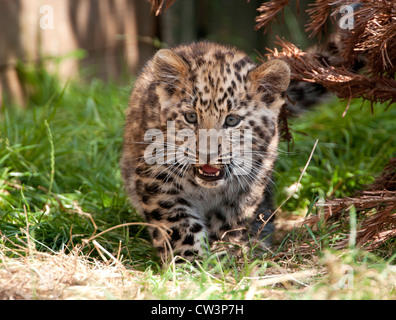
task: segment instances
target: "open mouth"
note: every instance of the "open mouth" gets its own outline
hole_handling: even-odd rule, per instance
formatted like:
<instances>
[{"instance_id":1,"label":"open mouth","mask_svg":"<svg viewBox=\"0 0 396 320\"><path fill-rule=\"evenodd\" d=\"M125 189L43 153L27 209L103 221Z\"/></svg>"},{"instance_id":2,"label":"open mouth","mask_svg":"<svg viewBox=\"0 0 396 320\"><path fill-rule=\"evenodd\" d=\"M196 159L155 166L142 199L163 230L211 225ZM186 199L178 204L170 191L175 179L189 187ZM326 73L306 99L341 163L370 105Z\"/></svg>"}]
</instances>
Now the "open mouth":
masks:
<instances>
[{"instance_id":1,"label":"open mouth","mask_svg":"<svg viewBox=\"0 0 396 320\"><path fill-rule=\"evenodd\" d=\"M204 165L199 167L195 167L195 170L196 176L205 181L216 181L224 178L224 169L214 167L210 165L206 164Z\"/></svg>"}]
</instances>

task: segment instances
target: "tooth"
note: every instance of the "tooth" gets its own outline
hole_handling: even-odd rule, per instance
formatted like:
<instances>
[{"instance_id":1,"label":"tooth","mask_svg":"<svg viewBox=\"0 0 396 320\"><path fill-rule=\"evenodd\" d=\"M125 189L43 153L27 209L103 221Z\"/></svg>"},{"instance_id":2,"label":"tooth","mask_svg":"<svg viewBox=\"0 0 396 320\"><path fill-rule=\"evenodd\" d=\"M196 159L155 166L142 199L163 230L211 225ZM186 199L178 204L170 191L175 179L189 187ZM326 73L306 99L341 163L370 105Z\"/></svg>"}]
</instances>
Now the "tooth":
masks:
<instances>
[{"instance_id":1,"label":"tooth","mask_svg":"<svg viewBox=\"0 0 396 320\"><path fill-rule=\"evenodd\" d=\"M202 174L204 174L202 170L203 169L199 169L199 173Z\"/></svg>"},{"instance_id":2,"label":"tooth","mask_svg":"<svg viewBox=\"0 0 396 320\"><path fill-rule=\"evenodd\" d=\"M218 173L217 171L215 175L218 176L220 175L220 171L218 171Z\"/></svg>"}]
</instances>

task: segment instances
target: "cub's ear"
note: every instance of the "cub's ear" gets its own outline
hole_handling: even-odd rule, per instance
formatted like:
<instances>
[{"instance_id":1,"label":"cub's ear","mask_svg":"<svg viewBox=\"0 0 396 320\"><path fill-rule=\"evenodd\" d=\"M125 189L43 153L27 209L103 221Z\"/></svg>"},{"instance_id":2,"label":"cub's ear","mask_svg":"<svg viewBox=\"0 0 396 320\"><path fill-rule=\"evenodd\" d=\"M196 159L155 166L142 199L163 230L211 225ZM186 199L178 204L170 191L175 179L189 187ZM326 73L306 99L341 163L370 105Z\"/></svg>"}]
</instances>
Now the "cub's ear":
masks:
<instances>
[{"instance_id":1,"label":"cub's ear","mask_svg":"<svg viewBox=\"0 0 396 320\"><path fill-rule=\"evenodd\" d=\"M169 80L177 80L186 76L188 72L189 68L188 64L176 53L169 49L160 49L156 54L153 60L154 68L155 73L158 78L166 78Z\"/></svg>"},{"instance_id":2,"label":"cub's ear","mask_svg":"<svg viewBox=\"0 0 396 320\"><path fill-rule=\"evenodd\" d=\"M274 93L281 93L285 92L289 85L290 81L290 68L287 63L281 60L277 59L273 59L260 65L254 69L250 71L248 75L248 79L252 84L255 90L262 91L268 91Z\"/></svg>"}]
</instances>

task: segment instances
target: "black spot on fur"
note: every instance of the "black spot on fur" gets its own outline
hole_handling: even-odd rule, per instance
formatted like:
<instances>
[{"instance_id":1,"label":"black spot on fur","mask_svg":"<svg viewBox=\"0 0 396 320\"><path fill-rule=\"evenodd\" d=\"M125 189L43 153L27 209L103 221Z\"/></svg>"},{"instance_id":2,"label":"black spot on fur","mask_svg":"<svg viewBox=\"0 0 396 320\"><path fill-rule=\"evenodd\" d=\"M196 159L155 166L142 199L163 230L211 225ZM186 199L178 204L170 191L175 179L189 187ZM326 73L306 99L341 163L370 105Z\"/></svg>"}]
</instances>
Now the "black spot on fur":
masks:
<instances>
[{"instance_id":1,"label":"black spot on fur","mask_svg":"<svg viewBox=\"0 0 396 320\"><path fill-rule=\"evenodd\" d=\"M160 254L164 253L165 252L165 248L164 245L159 245L161 246L156 246L156 248Z\"/></svg>"},{"instance_id":2,"label":"black spot on fur","mask_svg":"<svg viewBox=\"0 0 396 320\"><path fill-rule=\"evenodd\" d=\"M196 58L195 61L198 67L200 67L205 64L205 60L202 58Z\"/></svg>"},{"instance_id":3,"label":"black spot on fur","mask_svg":"<svg viewBox=\"0 0 396 320\"><path fill-rule=\"evenodd\" d=\"M158 205L161 207L165 209L169 209L173 207L174 205L175 204L171 201L160 201L159 200Z\"/></svg>"},{"instance_id":4,"label":"black spot on fur","mask_svg":"<svg viewBox=\"0 0 396 320\"><path fill-rule=\"evenodd\" d=\"M232 98L234 95L234 91L230 86L229 88L228 86L227 91Z\"/></svg>"},{"instance_id":5,"label":"black spot on fur","mask_svg":"<svg viewBox=\"0 0 396 320\"><path fill-rule=\"evenodd\" d=\"M179 230L177 228L173 228L171 229L172 231L171 238L173 241L177 241L181 239L181 236Z\"/></svg>"},{"instance_id":6,"label":"black spot on fur","mask_svg":"<svg viewBox=\"0 0 396 320\"><path fill-rule=\"evenodd\" d=\"M224 224L220 227L220 231L226 231L231 230L232 226L230 224L226 223Z\"/></svg>"},{"instance_id":7,"label":"black spot on fur","mask_svg":"<svg viewBox=\"0 0 396 320\"><path fill-rule=\"evenodd\" d=\"M213 232L209 234L209 240L210 242L214 242L218 240L219 238L216 233L213 233Z\"/></svg>"},{"instance_id":8,"label":"black spot on fur","mask_svg":"<svg viewBox=\"0 0 396 320\"><path fill-rule=\"evenodd\" d=\"M221 210L215 209L216 210L212 210L209 215L209 216L213 216L220 220L225 220L225 216L223 214Z\"/></svg>"},{"instance_id":9,"label":"black spot on fur","mask_svg":"<svg viewBox=\"0 0 396 320\"><path fill-rule=\"evenodd\" d=\"M234 63L234 66L237 71L239 71L246 65L249 60L247 57L245 57L238 61L239 62Z\"/></svg>"},{"instance_id":10,"label":"black spot on fur","mask_svg":"<svg viewBox=\"0 0 396 320\"><path fill-rule=\"evenodd\" d=\"M141 100L141 106L143 111L145 107L145 106L150 105L150 106L154 106L159 104L158 95L157 97L156 90L157 84L155 83L151 83L147 91L147 98Z\"/></svg>"},{"instance_id":11,"label":"black spot on fur","mask_svg":"<svg viewBox=\"0 0 396 320\"><path fill-rule=\"evenodd\" d=\"M179 198L175 201L179 204L184 205L190 207L191 205L188 201L183 198Z\"/></svg>"},{"instance_id":12,"label":"black spot on fur","mask_svg":"<svg viewBox=\"0 0 396 320\"><path fill-rule=\"evenodd\" d=\"M267 150L268 146L267 148L268 143L264 144L259 145L258 149L260 150L258 151L265 153L263 152L267 152Z\"/></svg>"},{"instance_id":13,"label":"black spot on fur","mask_svg":"<svg viewBox=\"0 0 396 320\"><path fill-rule=\"evenodd\" d=\"M154 228L152 232L152 238L154 239L158 239L160 237L159 230L156 228Z\"/></svg>"},{"instance_id":14,"label":"black spot on fur","mask_svg":"<svg viewBox=\"0 0 396 320\"><path fill-rule=\"evenodd\" d=\"M187 181L195 187L198 187L198 185L194 180L190 179Z\"/></svg>"},{"instance_id":15,"label":"black spot on fur","mask_svg":"<svg viewBox=\"0 0 396 320\"><path fill-rule=\"evenodd\" d=\"M144 186L142 181L140 180L136 180L135 185L136 191L139 196L143 191Z\"/></svg>"},{"instance_id":16,"label":"black spot on fur","mask_svg":"<svg viewBox=\"0 0 396 320\"><path fill-rule=\"evenodd\" d=\"M214 56L215 56L216 59L220 61L224 61L225 59L225 55L220 51L216 51Z\"/></svg>"},{"instance_id":17,"label":"black spot on fur","mask_svg":"<svg viewBox=\"0 0 396 320\"><path fill-rule=\"evenodd\" d=\"M184 245L193 245L194 243L194 236L190 234L188 234L185 238L183 242Z\"/></svg>"},{"instance_id":18,"label":"black spot on fur","mask_svg":"<svg viewBox=\"0 0 396 320\"><path fill-rule=\"evenodd\" d=\"M255 126L253 130L254 130L254 131L259 137L263 139L265 137L265 133L264 132L259 126Z\"/></svg>"},{"instance_id":19,"label":"black spot on fur","mask_svg":"<svg viewBox=\"0 0 396 320\"><path fill-rule=\"evenodd\" d=\"M226 91L224 94L220 99L220 102L222 105L227 98L228 96L228 94Z\"/></svg>"},{"instance_id":20,"label":"black spot on fur","mask_svg":"<svg viewBox=\"0 0 396 320\"><path fill-rule=\"evenodd\" d=\"M135 168L135 173L138 175L143 175L146 170L146 168L142 166L139 166Z\"/></svg>"},{"instance_id":21,"label":"black spot on fur","mask_svg":"<svg viewBox=\"0 0 396 320\"><path fill-rule=\"evenodd\" d=\"M178 195L180 193L179 190L174 189L170 189L168 190L164 193L171 195Z\"/></svg>"},{"instance_id":22,"label":"black spot on fur","mask_svg":"<svg viewBox=\"0 0 396 320\"><path fill-rule=\"evenodd\" d=\"M232 103L230 99L227 99L227 108L228 112L230 112L232 108L233 104L232 106Z\"/></svg>"},{"instance_id":23,"label":"black spot on fur","mask_svg":"<svg viewBox=\"0 0 396 320\"><path fill-rule=\"evenodd\" d=\"M199 97L195 97L193 100L193 104L192 102L193 106L193 108L195 108L197 104L198 98Z\"/></svg>"},{"instance_id":24,"label":"black spot on fur","mask_svg":"<svg viewBox=\"0 0 396 320\"><path fill-rule=\"evenodd\" d=\"M149 183L151 184L148 184L144 186L145 190L145 192L152 195L157 194L160 192L160 186L158 184L154 183Z\"/></svg>"},{"instance_id":25,"label":"black spot on fur","mask_svg":"<svg viewBox=\"0 0 396 320\"><path fill-rule=\"evenodd\" d=\"M198 251L192 250L187 250L185 251L184 251L183 255L187 257L192 257L190 256L198 255Z\"/></svg>"},{"instance_id":26,"label":"black spot on fur","mask_svg":"<svg viewBox=\"0 0 396 320\"><path fill-rule=\"evenodd\" d=\"M143 195L142 196L142 201L144 204L148 204L151 197L149 195L145 194Z\"/></svg>"},{"instance_id":27,"label":"black spot on fur","mask_svg":"<svg viewBox=\"0 0 396 320\"><path fill-rule=\"evenodd\" d=\"M197 233L201 231L203 227L202 226L201 224L197 223L196 223L190 228L190 232L193 233Z\"/></svg>"},{"instance_id":28,"label":"black spot on fur","mask_svg":"<svg viewBox=\"0 0 396 320\"><path fill-rule=\"evenodd\" d=\"M264 93L261 98L261 101L267 104L271 104L275 101L275 97L272 95L268 93Z\"/></svg>"},{"instance_id":29,"label":"black spot on fur","mask_svg":"<svg viewBox=\"0 0 396 320\"><path fill-rule=\"evenodd\" d=\"M172 182L173 180L173 178L169 175L168 174L163 172L164 173L160 173L155 176L156 179L158 180L162 180L164 182Z\"/></svg>"},{"instance_id":30,"label":"black spot on fur","mask_svg":"<svg viewBox=\"0 0 396 320\"><path fill-rule=\"evenodd\" d=\"M176 90L175 86L171 84L170 84L165 87L165 91L166 91L170 99L174 94L175 94Z\"/></svg>"},{"instance_id":31,"label":"black spot on fur","mask_svg":"<svg viewBox=\"0 0 396 320\"><path fill-rule=\"evenodd\" d=\"M263 116L261 118L262 122L265 127L268 127L269 119L267 117Z\"/></svg>"},{"instance_id":32,"label":"black spot on fur","mask_svg":"<svg viewBox=\"0 0 396 320\"><path fill-rule=\"evenodd\" d=\"M209 85L213 88L215 86L214 81L214 80L210 74L208 76Z\"/></svg>"},{"instance_id":33,"label":"black spot on fur","mask_svg":"<svg viewBox=\"0 0 396 320\"><path fill-rule=\"evenodd\" d=\"M149 220L153 220L160 221L162 217L162 215L159 209L156 209L150 212L146 211L144 211L144 213L145 217Z\"/></svg>"},{"instance_id":34,"label":"black spot on fur","mask_svg":"<svg viewBox=\"0 0 396 320\"><path fill-rule=\"evenodd\" d=\"M180 211L175 214L172 214L174 215L168 217L167 220L170 222L177 222L183 219L185 219L189 217L189 215L185 212Z\"/></svg>"},{"instance_id":35,"label":"black spot on fur","mask_svg":"<svg viewBox=\"0 0 396 320\"><path fill-rule=\"evenodd\" d=\"M175 181L173 185L178 189L178 190L183 191L183 186L176 182Z\"/></svg>"}]
</instances>

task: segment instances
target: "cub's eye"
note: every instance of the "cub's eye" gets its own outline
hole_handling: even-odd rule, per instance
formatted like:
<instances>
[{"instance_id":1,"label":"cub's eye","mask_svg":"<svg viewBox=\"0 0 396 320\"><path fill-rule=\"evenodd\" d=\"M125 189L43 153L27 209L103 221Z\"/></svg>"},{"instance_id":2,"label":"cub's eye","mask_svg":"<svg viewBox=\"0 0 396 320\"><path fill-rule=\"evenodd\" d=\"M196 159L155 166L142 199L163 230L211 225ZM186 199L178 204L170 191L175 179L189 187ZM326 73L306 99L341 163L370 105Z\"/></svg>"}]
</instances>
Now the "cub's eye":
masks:
<instances>
[{"instance_id":1,"label":"cub's eye","mask_svg":"<svg viewBox=\"0 0 396 320\"><path fill-rule=\"evenodd\" d=\"M226 117L225 121L225 125L229 127L234 127L238 125L240 123L241 119L241 118L235 115L230 115Z\"/></svg>"},{"instance_id":2,"label":"cub's eye","mask_svg":"<svg viewBox=\"0 0 396 320\"><path fill-rule=\"evenodd\" d=\"M197 114L194 112L189 112L191 113L186 113L185 115L185 119L187 122L192 124L197 123Z\"/></svg>"}]
</instances>

